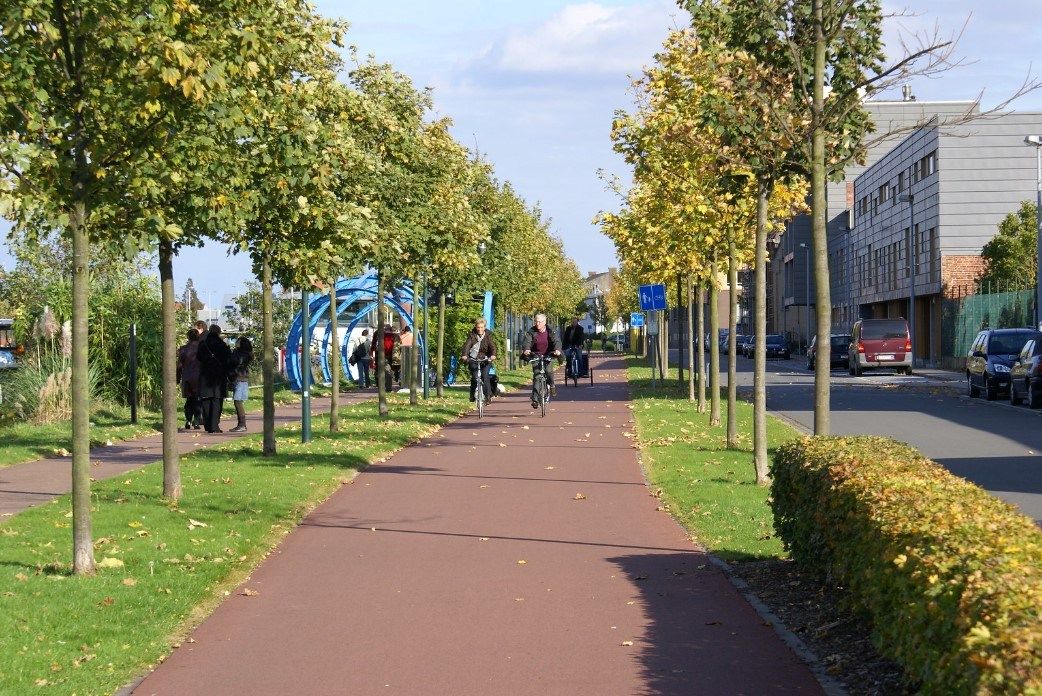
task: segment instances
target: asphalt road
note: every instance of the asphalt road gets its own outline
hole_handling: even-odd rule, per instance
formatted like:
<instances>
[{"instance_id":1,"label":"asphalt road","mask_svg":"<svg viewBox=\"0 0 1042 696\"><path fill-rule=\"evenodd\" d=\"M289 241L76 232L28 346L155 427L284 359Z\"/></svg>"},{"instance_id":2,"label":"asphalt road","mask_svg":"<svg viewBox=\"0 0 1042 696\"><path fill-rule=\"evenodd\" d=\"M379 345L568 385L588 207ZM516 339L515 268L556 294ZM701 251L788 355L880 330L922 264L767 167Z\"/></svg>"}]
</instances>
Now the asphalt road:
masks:
<instances>
[{"instance_id":1,"label":"asphalt road","mask_svg":"<svg viewBox=\"0 0 1042 696\"><path fill-rule=\"evenodd\" d=\"M967 398L963 384L921 376L904 377L886 371L853 378L844 370L832 371L831 412L831 433L837 435L869 434L889 436L917 447L922 453L1019 508L1042 524L1042 412L1011 406L1004 394L995 402ZM813 428L813 375L807 370L804 357L786 361L768 361L768 408L809 431ZM739 387L752 387L752 360L739 358ZM726 358L722 358L722 371L726 371Z\"/></svg>"}]
</instances>

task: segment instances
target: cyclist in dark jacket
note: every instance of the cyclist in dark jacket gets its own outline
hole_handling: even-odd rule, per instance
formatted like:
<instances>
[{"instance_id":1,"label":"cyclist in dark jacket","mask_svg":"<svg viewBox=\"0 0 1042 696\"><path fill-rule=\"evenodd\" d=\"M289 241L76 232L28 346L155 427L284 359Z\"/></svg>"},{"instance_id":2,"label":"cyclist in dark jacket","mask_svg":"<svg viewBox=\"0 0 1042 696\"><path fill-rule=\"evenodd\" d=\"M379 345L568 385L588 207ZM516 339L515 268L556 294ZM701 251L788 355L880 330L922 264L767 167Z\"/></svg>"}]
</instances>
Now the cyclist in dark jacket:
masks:
<instances>
[{"instance_id":1,"label":"cyclist in dark jacket","mask_svg":"<svg viewBox=\"0 0 1042 696\"><path fill-rule=\"evenodd\" d=\"M471 376L470 391L470 400L474 402L477 382L479 371L485 397L486 403L491 401L493 394L490 383L489 374L489 369L496 356L495 346L490 332L486 331L486 322L484 318L477 318L474 328L469 334L461 352L461 360L469 366Z\"/></svg>"},{"instance_id":2,"label":"cyclist in dark jacket","mask_svg":"<svg viewBox=\"0 0 1042 696\"><path fill-rule=\"evenodd\" d=\"M560 343L556 335L546 324L546 315L541 313L535 316L535 326L526 333L522 346L522 352L524 357L528 358L532 356L561 357L561 350ZM553 381L553 371L552 362L547 362L543 368L550 394L556 397L556 390ZM537 394L533 383L532 404L533 409L539 407Z\"/></svg>"}]
</instances>

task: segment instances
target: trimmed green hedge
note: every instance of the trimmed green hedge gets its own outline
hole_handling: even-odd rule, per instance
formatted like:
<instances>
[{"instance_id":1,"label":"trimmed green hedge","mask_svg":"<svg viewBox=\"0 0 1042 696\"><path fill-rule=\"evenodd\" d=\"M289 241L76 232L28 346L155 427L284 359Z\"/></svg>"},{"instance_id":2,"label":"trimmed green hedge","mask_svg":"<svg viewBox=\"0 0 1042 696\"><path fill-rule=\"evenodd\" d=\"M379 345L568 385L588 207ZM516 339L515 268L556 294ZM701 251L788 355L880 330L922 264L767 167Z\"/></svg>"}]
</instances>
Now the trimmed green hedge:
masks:
<instances>
[{"instance_id":1,"label":"trimmed green hedge","mask_svg":"<svg viewBox=\"0 0 1042 696\"><path fill-rule=\"evenodd\" d=\"M907 445L882 437L818 438L795 440L777 449L773 463L772 505L778 532L798 565L849 589L854 603L871 614L878 648L905 666L910 679L921 681L923 694L1042 694L1042 533L1032 520L980 488L956 476Z\"/></svg>"}]
</instances>

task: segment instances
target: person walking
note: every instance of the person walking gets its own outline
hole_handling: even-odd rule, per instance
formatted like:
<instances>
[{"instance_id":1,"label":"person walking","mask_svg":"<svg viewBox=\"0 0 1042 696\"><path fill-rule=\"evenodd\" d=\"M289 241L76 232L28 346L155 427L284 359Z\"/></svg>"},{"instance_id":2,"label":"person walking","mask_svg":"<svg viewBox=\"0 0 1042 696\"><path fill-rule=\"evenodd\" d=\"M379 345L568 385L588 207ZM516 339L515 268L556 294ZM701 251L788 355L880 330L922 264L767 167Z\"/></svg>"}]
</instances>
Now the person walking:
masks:
<instances>
[{"instance_id":1,"label":"person walking","mask_svg":"<svg viewBox=\"0 0 1042 696\"><path fill-rule=\"evenodd\" d=\"M490 332L486 331L486 320L480 317L475 320L475 326L469 334L461 352L461 362L465 362L469 367L471 376L470 391L470 401L475 401L475 393L479 374L482 384L486 404L491 401L493 393L490 382L489 373L490 366L496 356L496 349Z\"/></svg>"},{"instance_id":2,"label":"person walking","mask_svg":"<svg viewBox=\"0 0 1042 696\"><path fill-rule=\"evenodd\" d=\"M237 418L237 425L229 432L241 432L247 430L245 407L244 403L248 398L249 385L248 381L250 368L253 360L253 350L251 341L245 336L238 338L236 348L231 352L232 370L234 383L233 400Z\"/></svg>"},{"instance_id":3,"label":"person walking","mask_svg":"<svg viewBox=\"0 0 1042 696\"><path fill-rule=\"evenodd\" d=\"M221 327L215 324L210 326L206 335L200 343L197 354L200 367L199 394L202 404L203 426L207 433L221 433L220 423L223 401L227 395L230 369L232 365L231 351L221 336Z\"/></svg>"},{"instance_id":4,"label":"person walking","mask_svg":"<svg viewBox=\"0 0 1042 696\"><path fill-rule=\"evenodd\" d=\"M185 422L184 431L202 428L202 414L199 393L200 365L198 359L198 350L201 338L199 331L195 328L191 328L187 333L187 343L178 350L177 357L177 378L182 390L182 395L185 399L184 410Z\"/></svg>"},{"instance_id":5,"label":"person walking","mask_svg":"<svg viewBox=\"0 0 1042 696\"><path fill-rule=\"evenodd\" d=\"M361 334L361 337L352 354L349 362L357 367L358 377L356 381L360 388L367 388L371 385L369 372L371 363L372 343L370 338L368 329L364 329Z\"/></svg>"},{"instance_id":6,"label":"person walking","mask_svg":"<svg viewBox=\"0 0 1042 696\"><path fill-rule=\"evenodd\" d=\"M546 314L540 313L535 315L535 325L525 334L522 349L523 356L527 359L533 356L560 358L561 354L559 341L555 333L546 325ZM551 396L556 396L556 390L553 380L553 369L551 361L545 361L542 367L546 378L546 382ZM539 408L538 397L533 383L531 402L533 408ZM535 364L532 371L536 369Z\"/></svg>"}]
</instances>

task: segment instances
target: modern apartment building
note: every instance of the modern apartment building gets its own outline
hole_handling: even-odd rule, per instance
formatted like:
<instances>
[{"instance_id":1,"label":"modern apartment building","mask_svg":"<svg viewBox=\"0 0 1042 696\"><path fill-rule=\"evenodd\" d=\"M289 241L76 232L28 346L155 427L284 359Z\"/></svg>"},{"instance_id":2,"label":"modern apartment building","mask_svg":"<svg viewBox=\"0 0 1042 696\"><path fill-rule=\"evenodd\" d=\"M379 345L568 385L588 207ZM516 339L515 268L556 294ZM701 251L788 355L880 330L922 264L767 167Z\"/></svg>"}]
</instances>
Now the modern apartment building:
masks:
<instances>
[{"instance_id":1,"label":"modern apartment building","mask_svg":"<svg viewBox=\"0 0 1042 696\"><path fill-rule=\"evenodd\" d=\"M910 317L913 293L915 300L913 343L917 361L937 364L945 351L941 341L942 299L975 283L982 270L981 248L995 235L1002 219L1036 194L1036 150L1023 144L1026 135L1042 133L1042 113L1008 113L978 118L964 125L946 126L937 118L904 138L853 181L852 230L830 241L830 268L833 286L833 315L839 325L853 317Z\"/></svg>"},{"instance_id":2,"label":"modern apartment building","mask_svg":"<svg viewBox=\"0 0 1042 696\"><path fill-rule=\"evenodd\" d=\"M905 99L898 101L868 101L864 104L875 124L874 133L868 136L869 145L865 165L851 164L846 168L844 180L829 183L827 190L827 217L834 332L848 331L857 315L850 276L842 271L849 262L846 250L850 243L851 213L854 203L854 181L860 174L886 154L912 130L936 117L951 119L964 114L979 112L976 103L969 101L918 101L906 90ZM813 257L811 253L811 217L804 214L789 222L784 233L776 237L771 249L771 259L768 271L768 330L788 336L795 343L803 344L810 333L815 329L814 312L815 295Z\"/></svg>"}]
</instances>

